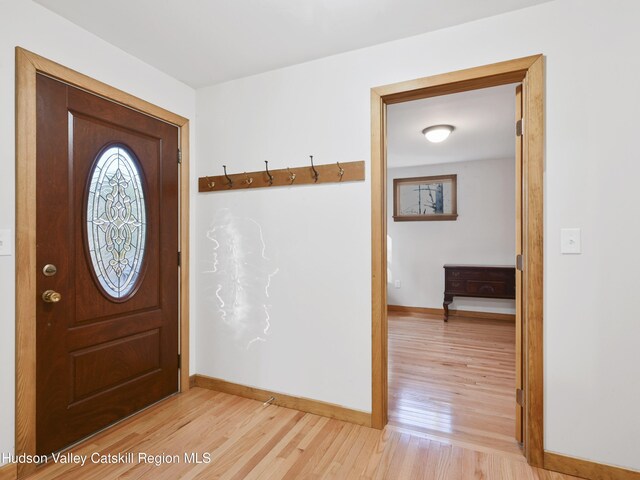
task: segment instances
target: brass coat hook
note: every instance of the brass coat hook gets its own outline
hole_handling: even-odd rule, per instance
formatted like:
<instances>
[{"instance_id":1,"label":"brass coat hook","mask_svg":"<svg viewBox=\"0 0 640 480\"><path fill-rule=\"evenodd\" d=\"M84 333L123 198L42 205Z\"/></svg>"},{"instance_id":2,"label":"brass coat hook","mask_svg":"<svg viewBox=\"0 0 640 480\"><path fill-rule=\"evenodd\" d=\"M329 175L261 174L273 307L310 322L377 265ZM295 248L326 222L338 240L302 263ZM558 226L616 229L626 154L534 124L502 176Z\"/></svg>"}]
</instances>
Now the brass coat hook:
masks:
<instances>
[{"instance_id":1,"label":"brass coat hook","mask_svg":"<svg viewBox=\"0 0 640 480\"><path fill-rule=\"evenodd\" d=\"M205 177L208 188L214 188L215 186L215 181L213 181L210 179L211 178L207 176Z\"/></svg>"},{"instance_id":2,"label":"brass coat hook","mask_svg":"<svg viewBox=\"0 0 640 480\"><path fill-rule=\"evenodd\" d=\"M313 174L314 182L316 182L317 183L319 175L319 174L315 168L313 162L313 155L310 155L311 167Z\"/></svg>"},{"instance_id":3,"label":"brass coat hook","mask_svg":"<svg viewBox=\"0 0 640 480\"><path fill-rule=\"evenodd\" d=\"M246 176L245 182L247 185L251 185L253 182L253 178L251 177L245 172L245 178Z\"/></svg>"},{"instance_id":4,"label":"brass coat hook","mask_svg":"<svg viewBox=\"0 0 640 480\"><path fill-rule=\"evenodd\" d=\"M227 184L229 188L232 188L233 186L233 182L229 176L227 175L226 166L227 165L223 165L224 173L225 176L227 180Z\"/></svg>"},{"instance_id":5,"label":"brass coat hook","mask_svg":"<svg viewBox=\"0 0 640 480\"><path fill-rule=\"evenodd\" d=\"M265 166L267 175L269 179L269 185L272 185L273 183L273 175L269 172L268 165L268 161L265 161Z\"/></svg>"},{"instance_id":6,"label":"brass coat hook","mask_svg":"<svg viewBox=\"0 0 640 480\"><path fill-rule=\"evenodd\" d=\"M341 181L343 176L345 172L343 168L341 167L339 162L337 162L338 170L339 168L338 176L340 177L340 181Z\"/></svg>"},{"instance_id":7,"label":"brass coat hook","mask_svg":"<svg viewBox=\"0 0 640 480\"><path fill-rule=\"evenodd\" d=\"M293 184L296 178L296 174L292 172L291 171L289 167L287 167L290 184Z\"/></svg>"}]
</instances>

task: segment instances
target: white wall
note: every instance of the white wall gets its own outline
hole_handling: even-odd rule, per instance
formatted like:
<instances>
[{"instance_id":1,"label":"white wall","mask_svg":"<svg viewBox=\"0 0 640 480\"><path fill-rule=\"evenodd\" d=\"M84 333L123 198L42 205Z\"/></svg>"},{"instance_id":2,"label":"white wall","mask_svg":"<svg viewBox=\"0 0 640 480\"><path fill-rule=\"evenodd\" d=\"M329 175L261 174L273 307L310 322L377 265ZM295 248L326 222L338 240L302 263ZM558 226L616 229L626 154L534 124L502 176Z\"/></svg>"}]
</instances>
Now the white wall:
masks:
<instances>
[{"instance_id":1,"label":"white wall","mask_svg":"<svg viewBox=\"0 0 640 480\"><path fill-rule=\"evenodd\" d=\"M15 209L14 89L14 47L20 46L142 98L188 118L195 118L195 91L190 88L103 41L29 0L0 0L0 16L2 23L0 30L0 133L0 223L0 229L10 229L14 231ZM15 256L0 256L0 363L3 367L0 371L0 452L12 452L14 447L15 323Z\"/></svg>"},{"instance_id":2,"label":"white wall","mask_svg":"<svg viewBox=\"0 0 640 480\"><path fill-rule=\"evenodd\" d=\"M444 264L456 264L513 265L515 254L515 160L511 158L460 162L412 167L388 169L388 219L387 223L388 303L394 305L435 308L442 308L444 287ZM393 178L457 174L457 203L458 217L456 221L406 221L394 222L393 217ZM461 297L455 297L450 307L454 309L501 313L516 313L514 300ZM395 288L395 280L401 281L401 288Z\"/></svg>"},{"instance_id":3,"label":"white wall","mask_svg":"<svg viewBox=\"0 0 640 480\"><path fill-rule=\"evenodd\" d=\"M640 174L636 142L636 107L640 102L640 58L634 50L640 43L640 1L559 0L523 10L198 90L198 150L206 153L196 169L199 175L219 174L225 162L233 172L260 169L267 158L273 168L304 165L308 154L315 154L319 163L370 158L370 87L540 53L546 54L545 306L545 446L550 451L640 470L639 444L640 362L635 273L640 268L640 227L635 210L635 187ZM370 182L198 195L197 250L193 266L197 271L197 360L199 373L366 410L370 410ZM583 228L583 254L575 257L559 254L559 230L563 226ZM262 290L277 267L268 295L242 301L229 310L228 303L239 285ZM218 269L213 258L225 249L237 255ZM261 225L267 263L255 260L262 248L258 228L249 218ZM216 292L228 295L223 318ZM267 341L248 342L253 333ZM233 218L225 217L224 210L232 211ZM239 255L251 257L247 265Z\"/></svg>"}]
</instances>

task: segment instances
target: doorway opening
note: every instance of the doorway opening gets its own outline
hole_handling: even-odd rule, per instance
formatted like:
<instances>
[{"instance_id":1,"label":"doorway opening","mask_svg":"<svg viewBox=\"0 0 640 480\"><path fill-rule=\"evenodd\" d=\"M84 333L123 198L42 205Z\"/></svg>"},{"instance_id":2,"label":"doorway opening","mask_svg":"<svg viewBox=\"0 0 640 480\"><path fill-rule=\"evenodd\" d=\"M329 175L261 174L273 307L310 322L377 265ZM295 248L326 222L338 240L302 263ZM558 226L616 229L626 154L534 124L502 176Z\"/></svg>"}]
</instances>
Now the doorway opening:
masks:
<instances>
[{"instance_id":1,"label":"doorway opening","mask_svg":"<svg viewBox=\"0 0 640 480\"><path fill-rule=\"evenodd\" d=\"M516 139L516 105L520 100L521 84L510 84L388 105L387 110L387 182L388 198L387 233L389 426L414 431L434 438L487 448L507 454L522 456L519 444L522 439L521 408L516 401L516 369L521 369L520 346L516 347L516 304L522 298L516 287L515 259L522 236L517 234L516 163L522 160L516 149L521 144ZM426 136L438 128L448 138Z\"/></svg>"},{"instance_id":2,"label":"doorway opening","mask_svg":"<svg viewBox=\"0 0 640 480\"><path fill-rule=\"evenodd\" d=\"M388 369L389 355L388 342L389 322L387 312L387 254L388 250L387 227L389 190L387 173L388 157L388 106L411 101L512 84L522 84L521 97L522 115L518 127L522 159L521 168L516 171L516 197L521 199L521 235L520 270L518 288L522 288L521 305L515 314L520 316L520 324L516 320L515 336L522 340L521 389L512 391L522 408L522 442L525 455L529 463L535 466L543 465L542 331L542 285L543 253L542 249L543 197L543 88L544 80L543 57L539 55L509 61L375 88L371 91L372 105L372 427L383 428L388 422Z\"/></svg>"}]
</instances>

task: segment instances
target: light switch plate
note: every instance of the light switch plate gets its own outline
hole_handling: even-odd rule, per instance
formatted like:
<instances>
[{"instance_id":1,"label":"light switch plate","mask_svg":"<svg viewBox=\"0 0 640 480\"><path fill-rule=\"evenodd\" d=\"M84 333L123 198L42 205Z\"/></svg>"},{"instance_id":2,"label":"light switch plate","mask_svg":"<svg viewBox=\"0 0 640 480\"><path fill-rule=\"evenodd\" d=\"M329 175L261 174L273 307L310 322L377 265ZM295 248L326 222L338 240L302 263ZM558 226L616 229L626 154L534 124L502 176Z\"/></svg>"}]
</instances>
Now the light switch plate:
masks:
<instances>
[{"instance_id":1,"label":"light switch plate","mask_svg":"<svg viewBox=\"0 0 640 480\"><path fill-rule=\"evenodd\" d=\"M581 254L581 229L577 228L562 228L561 231L561 254Z\"/></svg>"},{"instance_id":2,"label":"light switch plate","mask_svg":"<svg viewBox=\"0 0 640 480\"><path fill-rule=\"evenodd\" d=\"M0 229L0 256L8 256L12 255L12 231L9 229Z\"/></svg>"}]
</instances>

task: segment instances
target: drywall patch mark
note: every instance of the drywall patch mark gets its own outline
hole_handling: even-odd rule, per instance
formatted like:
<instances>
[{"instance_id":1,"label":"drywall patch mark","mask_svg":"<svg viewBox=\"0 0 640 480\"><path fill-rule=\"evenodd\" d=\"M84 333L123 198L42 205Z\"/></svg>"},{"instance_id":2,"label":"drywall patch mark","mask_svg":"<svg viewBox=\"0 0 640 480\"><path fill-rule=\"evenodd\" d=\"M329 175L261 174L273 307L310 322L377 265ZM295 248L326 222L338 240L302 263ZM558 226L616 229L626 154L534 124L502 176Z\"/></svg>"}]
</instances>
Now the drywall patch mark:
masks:
<instances>
[{"instance_id":1,"label":"drywall patch mark","mask_svg":"<svg viewBox=\"0 0 640 480\"><path fill-rule=\"evenodd\" d=\"M205 237L212 242L209 254L209 268L204 271L210 278L204 290L212 320L230 331L237 344L248 349L259 342L266 342L272 325L270 313L271 305L269 299L273 279L279 272L279 268L275 266L271 256L267 256L267 245L262 227L255 219L235 216L227 209L218 210Z\"/></svg>"},{"instance_id":2,"label":"drywall patch mark","mask_svg":"<svg viewBox=\"0 0 640 480\"><path fill-rule=\"evenodd\" d=\"M271 285L271 281L274 276L279 272L279 268L276 268L276 270L270 274L268 276L267 284L265 287L265 294L268 299L270 297L269 292L269 288Z\"/></svg>"},{"instance_id":3,"label":"drywall patch mark","mask_svg":"<svg viewBox=\"0 0 640 480\"><path fill-rule=\"evenodd\" d=\"M261 254L263 259L268 260L269 260L266 256L265 251L266 253L266 244L264 240L263 231L261 226L258 222L253 219L247 219L252 222L256 225L259 230L260 242L261 240L262 245L262 249Z\"/></svg>"},{"instance_id":4,"label":"drywall patch mark","mask_svg":"<svg viewBox=\"0 0 640 480\"><path fill-rule=\"evenodd\" d=\"M266 342L266 339L265 339L261 337L256 337L248 342L247 347L246 346L247 350L255 343L258 342Z\"/></svg>"}]
</instances>

